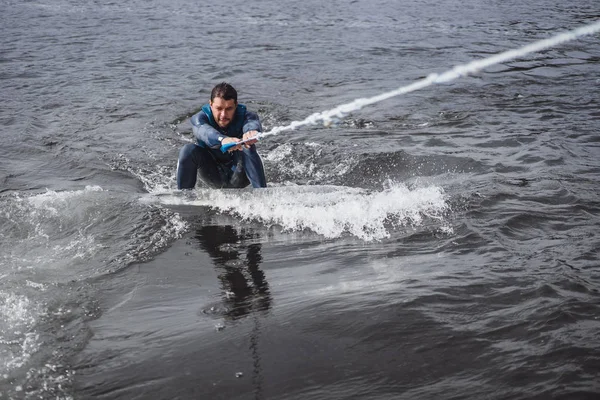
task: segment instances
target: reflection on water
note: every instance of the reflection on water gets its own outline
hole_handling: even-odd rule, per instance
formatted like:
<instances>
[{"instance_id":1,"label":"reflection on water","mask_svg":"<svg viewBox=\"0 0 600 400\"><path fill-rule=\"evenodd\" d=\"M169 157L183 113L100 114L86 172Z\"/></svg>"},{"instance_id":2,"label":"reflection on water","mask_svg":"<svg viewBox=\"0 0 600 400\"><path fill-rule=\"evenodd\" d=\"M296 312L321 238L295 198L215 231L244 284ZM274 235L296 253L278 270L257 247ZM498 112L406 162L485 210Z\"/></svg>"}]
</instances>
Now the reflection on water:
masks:
<instances>
[{"instance_id":1,"label":"reflection on water","mask_svg":"<svg viewBox=\"0 0 600 400\"><path fill-rule=\"evenodd\" d=\"M237 319L245 316L252 315L254 324L250 337L250 349L253 361L253 372L252 381L254 389L254 399L263 399L263 376L260 362L261 360L258 344L261 328L260 320L257 313L267 310L271 307L271 298L264 272L259 267L262 260L261 252L261 245L257 241L260 235L248 229L237 229L229 225L213 225L207 224L199 226L195 236L198 240L202 249L206 251L213 260L218 271L221 283L223 300L226 306L225 316L231 319Z\"/></svg>"},{"instance_id":2,"label":"reflection on water","mask_svg":"<svg viewBox=\"0 0 600 400\"><path fill-rule=\"evenodd\" d=\"M271 305L271 298L264 272L259 268L262 260L260 243L255 242L259 235L251 230L247 229L238 229L228 225L205 225L198 228L195 235L201 246L212 258L218 271L223 291L223 301L227 307L226 316L232 319L243 317L253 312L268 310Z\"/></svg>"}]
</instances>

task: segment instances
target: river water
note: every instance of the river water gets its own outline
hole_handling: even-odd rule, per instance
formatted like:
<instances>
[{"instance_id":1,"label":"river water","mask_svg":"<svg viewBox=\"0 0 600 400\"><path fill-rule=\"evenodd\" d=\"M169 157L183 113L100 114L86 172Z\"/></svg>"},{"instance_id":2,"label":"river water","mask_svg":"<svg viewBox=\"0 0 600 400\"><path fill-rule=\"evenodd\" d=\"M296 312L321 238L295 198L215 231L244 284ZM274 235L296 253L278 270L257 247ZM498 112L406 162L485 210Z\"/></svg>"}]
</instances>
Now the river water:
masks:
<instances>
[{"instance_id":1,"label":"river water","mask_svg":"<svg viewBox=\"0 0 600 400\"><path fill-rule=\"evenodd\" d=\"M238 89L240 101L259 114L267 130L362 97L374 96L460 64L512 49L597 20L600 10L597 0L466 1L231 1L205 4L187 0L114 2L62 0L0 1L0 138L0 399L596 399L600 394L600 196L600 42L597 34L487 69L482 73L368 106L331 127L311 126L266 137L258 145L267 171L268 189L176 191L174 176L178 149L191 140L188 118L206 102L212 87L224 79Z\"/></svg>"}]
</instances>

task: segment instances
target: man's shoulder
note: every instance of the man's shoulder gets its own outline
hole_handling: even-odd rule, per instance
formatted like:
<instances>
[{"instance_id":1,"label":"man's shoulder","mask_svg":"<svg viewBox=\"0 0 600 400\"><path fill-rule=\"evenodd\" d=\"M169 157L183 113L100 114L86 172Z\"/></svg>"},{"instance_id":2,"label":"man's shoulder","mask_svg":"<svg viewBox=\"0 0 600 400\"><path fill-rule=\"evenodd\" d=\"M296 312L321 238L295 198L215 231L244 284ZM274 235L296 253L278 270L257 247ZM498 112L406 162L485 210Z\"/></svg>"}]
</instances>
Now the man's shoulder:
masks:
<instances>
[{"instance_id":1,"label":"man's shoulder","mask_svg":"<svg viewBox=\"0 0 600 400\"><path fill-rule=\"evenodd\" d=\"M244 112L245 118L254 119L258 119L258 113L253 111L248 110L246 106L244 106Z\"/></svg>"},{"instance_id":2,"label":"man's shoulder","mask_svg":"<svg viewBox=\"0 0 600 400\"><path fill-rule=\"evenodd\" d=\"M210 115L211 113L209 104L204 104L201 109L190 118L192 125L198 125L208 123L210 123Z\"/></svg>"},{"instance_id":3,"label":"man's shoulder","mask_svg":"<svg viewBox=\"0 0 600 400\"><path fill-rule=\"evenodd\" d=\"M259 117L257 113L249 110L245 104L238 104L237 107L236 111L236 115L246 120L248 119L255 120L259 119Z\"/></svg>"},{"instance_id":4,"label":"man's shoulder","mask_svg":"<svg viewBox=\"0 0 600 400\"><path fill-rule=\"evenodd\" d=\"M259 118L258 114L254 112L248 111L246 114L246 119L251 120L259 120Z\"/></svg>"},{"instance_id":5,"label":"man's shoulder","mask_svg":"<svg viewBox=\"0 0 600 400\"><path fill-rule=\"evenodd\" d=\"M243 117L247 114L247 107L243 104L238 103L235 111L236 116Z\"/></svg>"}]
</instances>

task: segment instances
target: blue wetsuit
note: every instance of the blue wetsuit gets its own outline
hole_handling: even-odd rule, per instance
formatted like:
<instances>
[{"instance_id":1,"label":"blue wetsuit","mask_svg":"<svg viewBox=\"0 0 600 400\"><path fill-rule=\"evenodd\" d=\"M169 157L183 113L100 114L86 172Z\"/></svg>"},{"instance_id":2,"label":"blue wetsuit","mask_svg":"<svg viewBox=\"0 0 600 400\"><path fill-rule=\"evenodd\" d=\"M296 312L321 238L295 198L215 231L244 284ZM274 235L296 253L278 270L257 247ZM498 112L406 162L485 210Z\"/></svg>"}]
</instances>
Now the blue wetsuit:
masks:
<instances>
[{"instance_id":1,"label":"blue wetsuit","mask_svg":"<svg viewBox=\"0 0 600 400\"><path fill-rule=\"evenodd\" d=\"M190 118L197 143L185 145L180 151L177 172L177 185L179 189L190 189L195 187L198 171L202 180L211 187L220 188L242 188L250 184L255 188L266 187L266 180L263 165L254 145L239 151L222 153L220 149L221 142L224 138L231 137L242 138L244 133L255 130L261 132L262 128L258 115L247 110L244 105L238 103L232 122L225 128L221 128L214 119L210 106L206 103L200 112Z\"/></svg>"}]
</instances>

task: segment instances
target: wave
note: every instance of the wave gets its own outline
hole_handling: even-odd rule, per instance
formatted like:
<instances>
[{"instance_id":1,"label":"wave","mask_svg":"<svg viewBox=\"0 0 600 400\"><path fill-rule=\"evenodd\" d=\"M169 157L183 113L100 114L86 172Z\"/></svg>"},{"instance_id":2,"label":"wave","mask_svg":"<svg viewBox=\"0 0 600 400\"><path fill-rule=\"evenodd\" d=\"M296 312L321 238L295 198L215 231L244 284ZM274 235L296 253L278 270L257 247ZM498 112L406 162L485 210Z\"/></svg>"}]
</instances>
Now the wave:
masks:
<instances>
[{"instance_id":1,"label":"wave","mask_svg":"<svg viewBox=\"0 0 600 400\"><path fill-rule=\"evenodd\" d=\"M55 279L83 278L104 273L108 264L110 269L119 268L154 253L180 235L185 229L186 225L178 215L162 208L152 207L140 208L140 204L134 200L138 195L107 191L98 186L89 186L81 190L58 192L52 190L27 197L18 194L2 197L4 213L0 218L0 224L4 241L2 258L6 271L34 270L38 273L46 272Z\"/></svg>"},{"instance_id":2,"label":"wave","mask_svg":"<svg viewBox=\"0 0 600 400\"><path fill-rule=\"evenodd\" d=\"M255 220L269 227L278 226L285 231L299 231L308 230L328 238L334 238L350 235L366 241L379 240L390 237L392 231L400 227L413 227L421 225L427 220L434 219L447 229L444 217L449 208L447 197L442 188L437 186L408 188L405 184L391 183L381 191L330 185L302 186L293 185L271 187L261 190L228 190L200 189L189 192L169 192L156 194L159 203L168 205L206 206L223 213L231 214L245 221Z\"/></svg>"},{"instance_id":3,"label":"wave","mask_svg":"<svg viewBox=\"0 0 600 400\"><path fill-rule=\"evenodd\" d=\"M71 374L64 362L69 348L76 348L89 339L86 321L97 316L93 290L88 284L91 279L122 269L132 263L147 260L167 246L185 230L187 225L178 215L163 207L151 205L142 205L136 200L140 195L106 190L99 186L87 186L83 189L68 191L51 191L34 194L13 193L0 197L0 205L3 211L0 215L0 358L0 376L5 378L11 387L2 385L0 391L16 398L26 393L33 398L35 394L55 394L58 399L69 384ZM59 343L69 337L70 346L66 348ZM13 376L27 379L10 380Z\"/></svg>"}]
</instances>

